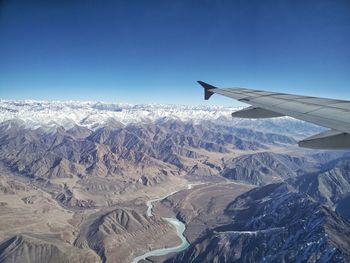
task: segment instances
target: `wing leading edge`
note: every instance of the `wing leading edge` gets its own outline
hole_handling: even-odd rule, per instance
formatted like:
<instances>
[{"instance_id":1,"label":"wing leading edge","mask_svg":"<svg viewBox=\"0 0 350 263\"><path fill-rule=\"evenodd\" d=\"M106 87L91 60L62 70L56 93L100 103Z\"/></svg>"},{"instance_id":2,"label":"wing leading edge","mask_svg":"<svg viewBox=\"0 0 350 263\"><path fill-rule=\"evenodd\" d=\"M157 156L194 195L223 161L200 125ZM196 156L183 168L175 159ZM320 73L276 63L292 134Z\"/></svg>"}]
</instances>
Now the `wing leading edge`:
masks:
<instances>
[{"instance_id":1,"label":"wing leading edge","mask_svg":"<svg viewBox=\"0 0 350 263\"><path fill-rule=\"evenodd\" d=\"M298 143L300 147L319 149L350 149L350 101L323 98L304 96L282 93L278 93L259 90L240 88L218 88L201 81L197 81L205 89L205 99L208 100L214 93L229 97L251 105L251 107L232 113L232 117L247 118L270 118L284 116L288 116L332 129L327 131L303 140Z\"/></svg>"}]
</instances>

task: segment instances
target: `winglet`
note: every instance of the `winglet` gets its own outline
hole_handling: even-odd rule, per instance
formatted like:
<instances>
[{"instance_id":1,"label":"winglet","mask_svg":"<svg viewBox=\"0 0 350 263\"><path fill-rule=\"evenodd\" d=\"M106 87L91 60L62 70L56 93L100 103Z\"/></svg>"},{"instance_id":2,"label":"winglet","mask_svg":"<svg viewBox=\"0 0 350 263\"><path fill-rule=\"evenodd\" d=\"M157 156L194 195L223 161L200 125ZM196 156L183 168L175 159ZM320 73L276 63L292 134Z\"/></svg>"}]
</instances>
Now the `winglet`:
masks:
<instances>
[{"instance_id":1,"label":"winglet","mask_svg":"<svg viewBox=\"0 0 350 263\"><path fill-rule=\"evenodd\" d=\"M205 90L204 96L205 100L208 100L214 93L210 90L216 89L217 89L217 88L202 81L197 81Z\"/></svg>"}]
</instances>

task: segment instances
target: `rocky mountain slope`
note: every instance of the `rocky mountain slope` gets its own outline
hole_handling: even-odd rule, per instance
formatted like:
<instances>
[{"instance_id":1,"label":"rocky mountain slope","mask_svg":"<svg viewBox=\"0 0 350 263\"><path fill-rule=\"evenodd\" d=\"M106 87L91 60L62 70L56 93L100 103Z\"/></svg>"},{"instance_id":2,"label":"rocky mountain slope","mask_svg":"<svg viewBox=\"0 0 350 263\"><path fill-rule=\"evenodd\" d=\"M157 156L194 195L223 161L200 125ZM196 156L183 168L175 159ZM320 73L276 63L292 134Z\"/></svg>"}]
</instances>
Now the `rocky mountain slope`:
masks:
<instances>
[{"instance_id":1,"label":"rocky mountain slope","mask_svg":"<svg viewBox=\"0 0 350 263\"><path fill-rule=\"evenodd\" d=\"M95 251L99 255L103 262L126 262L131 261L135 252L145 250L146 247L150 249L153 247L161 246L163 242L176 245L181 242L173 232L173 226L164 220L156 216L150 217L132 210L123 208L117 208L103 214L93 215L82 228L78 237L75 242L75 246L82 248L88 247Z\"/></svg>"},{"instance_id":2,"label":"rocky mountain slope","mask_svg":"<svg viewBox=\"0 0 350 263\"><path fill-rule=\"evenodd\" d=\"M251 184L258 185L267 184L276 181L282 181L291 178L299 177L309 181L310 177L309 174L313 173L317 174L324 169L324 163L329 163L332 159L336 159L340 156L336 153L322 154L308 154L310 155L303 154L287 153L289 154L281 153L277 153L270 151L264 151L266 152L261 152L249 154L244 154L240 156L226 160L223 168L220 173L220 175L226 178ZM348 170L341 163L335 164L335 167L340 166L345 170ZM296 181L301 182L297 178Z\"/></svg>"},{"instance_id":3,"label":"rocky mountain slope","mask_svg":"<svg viewBox=\"0 0 350 263\"><path fill-rule=\"evenodd\" d=\"M348 262L350 258L350 222L340 216L331 210L310 199L307 195L296 192L285 183L278 183L254 189L240 196L227 206L225 214L231 217L232 223L214 229L191 244L188 249L166 262L287 262Z\"/></svg>"},{"instance_id":4,"label":"rocky mountain slope","mask_svg":"<svg viewBox=\"0 0 350 263\"><path fill-rule=\"evenodd\" d=\"M293 138L282 135L265 134L248 130L241 130L229 129L216 124L208 127L203 125L173 120L163 122L147 124L130 125L118 128L104 127L93 131L77 126L68 130L60 126L50 133L40 128L34 130L27 128L17 121L8 121L0 124L0 159L14 169L28 177L53 178L68 178L77 177L82 178L88 175L93 175L102 177L109 176L119 176L132 173L136 175L134 179L140 179L142 175L147 176L152 176L155 181L158 176L190 171L199 159L206 160L211 154L218 154L218 158L236 150L252 150L267 149L272 146L283 146L295 143ZM152 183L152 179L145 184Z\"/></svg>"},{"instance_id":5,"label":"rocky mountain slope","mask_svg":"<svg viewBox=\"0 0 350 263\"><path fill-rule=\"evenodd\" d=\"M348 197L350 193L350 160L347 153L345 156L323 163L322 167L319 171L290 179L288 182L301 192L306 193L316 201L337 209L339 204L342 204L340 208L336 210L342 214L347 211L345 204L348 203Z\"/></svg>"},{"instance_id":6,"label":"rocky mountain slope","mask_svg":"<svg viewBox=\"0 0 350 263\"><path fill-rule=\"evenodd\" d=\"M0 243L0 262L5 263L19 262L38 263L44 263L48 262L57 263L81 263L86 262L88 263L101 262L97 255L88 250L80 249L69 246L62 242L58 242L56 237L43 237L24 234L22 235L16 235Z\"/></svg>"}]
</instances>

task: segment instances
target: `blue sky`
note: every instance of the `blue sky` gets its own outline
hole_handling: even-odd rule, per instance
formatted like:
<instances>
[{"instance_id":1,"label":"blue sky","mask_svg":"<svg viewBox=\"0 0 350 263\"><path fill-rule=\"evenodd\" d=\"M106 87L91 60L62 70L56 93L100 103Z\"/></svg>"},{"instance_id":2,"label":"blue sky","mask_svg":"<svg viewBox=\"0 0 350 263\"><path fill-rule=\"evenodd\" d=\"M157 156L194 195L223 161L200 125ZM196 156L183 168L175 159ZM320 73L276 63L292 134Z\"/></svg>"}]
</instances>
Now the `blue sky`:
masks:
<instances>
[{"instance_id":1,"label":"blue sky","mask_svg":"<svg viewBox=\"0 0 350 263\"><path fill-rule=\"evenodd\" d=\"M241 86L275 91L336 98L350 99L350 2L346 0L312 1L287 0L265 1L255 0L242 1L170 1L166 0L154 1L76 1L72 0L28 1L2 0L0 4L0 99L89 100L115 102L238 105L232 100L215 96L208 102L203 101L202 90L196 81L201 80L223 87Z\"/></svg>"}]
</instances>

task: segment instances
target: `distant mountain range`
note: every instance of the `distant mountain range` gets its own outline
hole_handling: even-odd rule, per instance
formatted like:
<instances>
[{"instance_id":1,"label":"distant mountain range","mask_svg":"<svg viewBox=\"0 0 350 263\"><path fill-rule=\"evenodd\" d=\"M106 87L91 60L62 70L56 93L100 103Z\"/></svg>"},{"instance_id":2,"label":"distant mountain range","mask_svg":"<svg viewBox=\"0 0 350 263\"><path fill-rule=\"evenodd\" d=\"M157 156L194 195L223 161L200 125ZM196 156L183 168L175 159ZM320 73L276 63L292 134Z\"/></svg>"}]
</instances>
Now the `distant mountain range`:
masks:
<instances>
[{"instance_id":1,"label":"distant mountain range","mask_svg":"<svg viewBox=\"0 0 350 263\"><path fill-rule=\"evenodd\" d=\"M70 128L74 124L94 129L116 121L125 124L154 121L166 118L185 120L207 120L230 117L231 112L238 109L233 107L207 106L189 106L167 105L143 104L135 104L137 105L123 103L115 104L96 102L65 101L61 102L57 101L12 101L0 100L0 121L12 119L21 119L29 127L35 127L37 124L43 127L62 126Z\"/></svg>"},{"instance_id":2,"label":"distant mountain range","mask_svg":"<svg viewBox=\"0 0 350 263\"><path fill-rule=\"evenodd\" d=\"M183 121L192 121L197 123L207 120L237 127L253 128L260 130L274 130L278 133L289 132L287 133L302 136L313 133L321 129L317 126L309 124L287 117L278 118L273 120L256 120L232 119L231 113L241 108L234 107L210 106L199 106L148 104L139 104L90 102L70 101L38 101L28 100L22 101L0 100L0 122L14 119L21 120L26 127L32 128L36 128L40 127L49 130L53 127L62 126L68 129L76 125L86 127L93 130L104 126L125 125L132 123L145 123L159 121L164 121L168 119L175 119Z\"/></svg>"}]
</instances>

